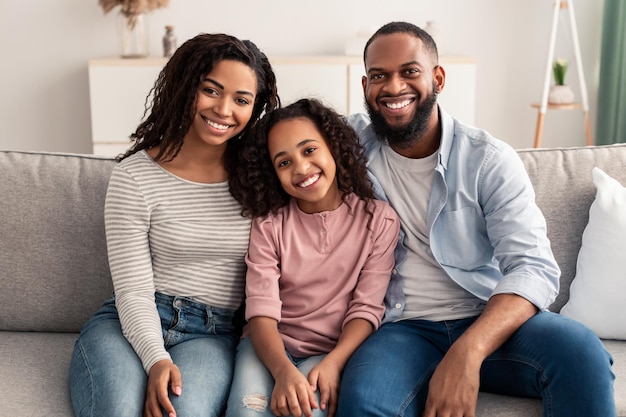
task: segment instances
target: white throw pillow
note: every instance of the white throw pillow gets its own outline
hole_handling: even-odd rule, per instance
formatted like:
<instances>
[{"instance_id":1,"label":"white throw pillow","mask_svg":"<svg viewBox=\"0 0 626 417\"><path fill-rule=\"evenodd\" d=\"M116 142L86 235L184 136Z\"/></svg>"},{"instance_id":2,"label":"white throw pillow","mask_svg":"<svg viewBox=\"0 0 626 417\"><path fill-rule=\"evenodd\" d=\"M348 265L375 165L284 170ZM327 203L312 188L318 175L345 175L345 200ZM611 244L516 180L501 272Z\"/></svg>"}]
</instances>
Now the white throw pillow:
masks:
<instances>
[{"instance_id":1,"label":"white throw pillow","mask_svg":"<svg viewBox=\"0 0 626 417\"><path fill-rule=\"evenodd\" d=\"M626 189L616 180L595 166L592 171L592 177L597 190L596 197L590 208L589 221L584 231L577 263L576 275L570 287L570 298L561 310L561 314L579 321L591 328L600 337L606 339L619 339L626 340Z\"/></svg>"}]
</instances>

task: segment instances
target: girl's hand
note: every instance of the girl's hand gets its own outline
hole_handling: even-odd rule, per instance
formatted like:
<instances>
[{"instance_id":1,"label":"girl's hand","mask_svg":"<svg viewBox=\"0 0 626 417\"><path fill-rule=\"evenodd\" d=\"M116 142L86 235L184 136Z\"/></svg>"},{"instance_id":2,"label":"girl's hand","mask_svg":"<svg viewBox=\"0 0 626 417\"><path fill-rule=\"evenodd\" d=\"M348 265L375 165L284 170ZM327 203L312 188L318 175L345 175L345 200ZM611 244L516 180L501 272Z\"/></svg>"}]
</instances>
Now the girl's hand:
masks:
<instances>
[{"instance_id":1,"label":"girl's hand","mask_svg":"<svg viewBox=\"0 0 626 417\"><path fill-rule=\"evenodd\" d=\"M144 417L163 417L162 408L169 417L175 417L176 413L172 404L169 399L168 388L171 387L171 390L175 395L180 396L182 392L182 378L178 367L169 360L162 360L155 363L150 369L148 379L144 412Z\"/></svg>"},{"instance_id":2,"label":"girl's hand","mask_svg":"<svg viewBox=\"0 0 626 417\"><path fill-rule=\"evenodd\" d=\"M328 410L328 417L334 417L337 408L338 394L340 382L340 367L327 356L320 363L313 367L308 376L308 380L314 391L319 389L320 393L320 406L322 410Z\"/></svg>"},{"instance_id":3,"label":"girl's hand","mask_svg":"<svg viewBox=\"0 0 626 417\"><path fill-rule=\"evenodd\" d=\"M318 407L314 392L314 390L307 380L294 365L290 363L275 378L275 383L271 398L271 412L278 416L299 416L312 417L312 409Z\"/></svg>"}]
</instances>

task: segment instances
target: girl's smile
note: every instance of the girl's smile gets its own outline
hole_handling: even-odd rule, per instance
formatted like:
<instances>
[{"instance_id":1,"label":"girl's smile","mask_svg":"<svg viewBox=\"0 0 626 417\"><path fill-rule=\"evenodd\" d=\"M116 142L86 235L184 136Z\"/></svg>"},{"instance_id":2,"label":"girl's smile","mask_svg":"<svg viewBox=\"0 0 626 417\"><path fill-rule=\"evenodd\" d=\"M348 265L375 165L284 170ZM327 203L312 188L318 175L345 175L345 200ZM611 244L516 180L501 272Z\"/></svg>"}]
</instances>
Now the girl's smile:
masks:
<instances>
[{"instance_id":1,"label":"girl's smile","mask_svg":"<svg viewBox=\"0 0 626 417\"><path fill-rule=\"evenodd\" d=\"M305 188L310 186L317 182L320 177L320 174L316 174L298 184L297 185L302 188Z\"/></svg>"}]
</instances>

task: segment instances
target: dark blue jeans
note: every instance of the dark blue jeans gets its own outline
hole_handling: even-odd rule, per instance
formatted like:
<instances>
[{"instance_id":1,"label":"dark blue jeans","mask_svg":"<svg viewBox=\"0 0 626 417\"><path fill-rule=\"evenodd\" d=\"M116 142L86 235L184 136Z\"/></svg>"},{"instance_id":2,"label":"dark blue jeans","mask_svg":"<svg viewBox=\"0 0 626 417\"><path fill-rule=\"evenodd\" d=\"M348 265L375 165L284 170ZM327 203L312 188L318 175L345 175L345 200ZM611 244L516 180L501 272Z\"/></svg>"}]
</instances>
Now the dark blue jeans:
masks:
<instances>
[{"instance_id":1,"label":"dark blue jeans","mask_svg":"<svg viewBox=\"0 0 626 417\"><path fill-rule=\"evenodd\" d=\"M555 313L542 312L529 319L506 343L484 361L481 370L480 390L505 395L542 398L544 417L612 417L616 415L613 386L615 377L611 370L612 358L596 335L580 323ZM448 349L476 319L437 322L410 320L385 324L368 338L354 354L345 367L340 390L338 417L397 416L420 416L424 410L430 377Z\"/></svg>"}]
</instances>

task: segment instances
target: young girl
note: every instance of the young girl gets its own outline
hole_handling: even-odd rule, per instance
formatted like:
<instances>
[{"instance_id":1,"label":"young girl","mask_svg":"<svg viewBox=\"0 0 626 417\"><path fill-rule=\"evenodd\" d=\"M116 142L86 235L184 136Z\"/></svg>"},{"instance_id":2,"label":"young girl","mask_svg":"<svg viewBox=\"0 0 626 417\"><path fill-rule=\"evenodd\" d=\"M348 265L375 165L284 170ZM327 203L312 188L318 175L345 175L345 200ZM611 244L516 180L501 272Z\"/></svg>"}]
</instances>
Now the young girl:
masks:
<instances>
[{"instance_id":1,"label":"young girl","mask_svg":"<svg viewBox=\"0 0 626 417\"><path fill-rule=\"evenodd\" d=\"M336 406L340 374L346 361L363 340L379 326L384 312L383 300L394 262L393 255L399 230L399 222L395 213L386 203L375 200L367 174L363 153L355 133L337 113L314 100L304 99L264 116L252 141L244 145L235 195L243 202L245 213L254 216L246 261L248 268L246 279L246 319L250 321L237 350L235 373L227 408L227 416L333 416Z\"/></svg>"},{"instance_id":2,"label":"young girl","mask_svg":"<svg viewBox=\"0 0 626 417\"><path fill-rule=\"evenodd\" d=\"M229 175L235 164L235 144L261 114L279 106L274 74L268 60L253 43L222 34L202 34L184 43L170 59L160 74L152 91L152 103L147 116L132 136L135 142L112 172L105 203L105 224L114 295L85 325L76 343L70 367L71 400L77 417L119 416L218 416L224 409L232 376L234 353L240 334L233 319L244 298L245 258L251 221L241 216L241 207L229 192Z\"/></svg>"}]
</instances>

